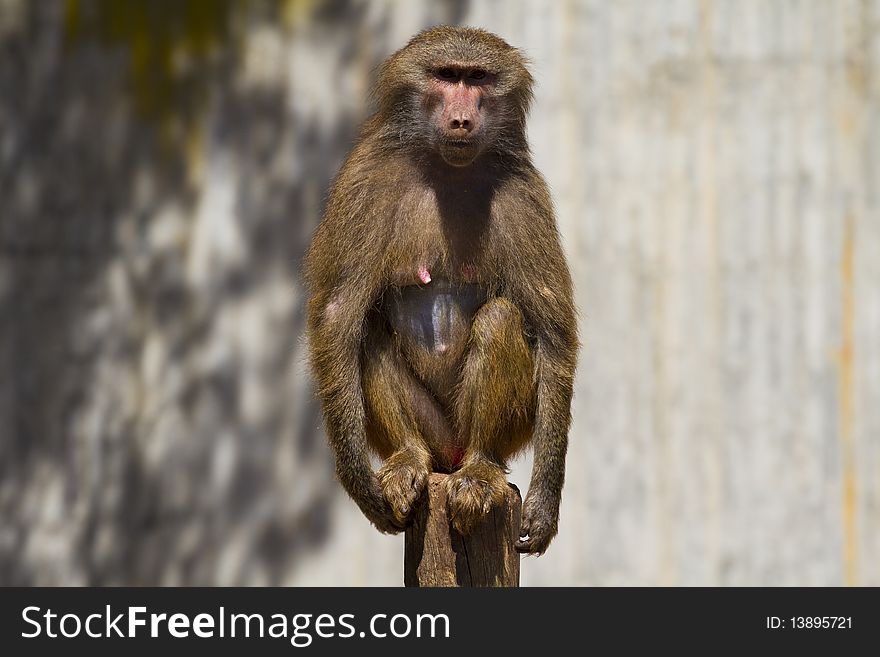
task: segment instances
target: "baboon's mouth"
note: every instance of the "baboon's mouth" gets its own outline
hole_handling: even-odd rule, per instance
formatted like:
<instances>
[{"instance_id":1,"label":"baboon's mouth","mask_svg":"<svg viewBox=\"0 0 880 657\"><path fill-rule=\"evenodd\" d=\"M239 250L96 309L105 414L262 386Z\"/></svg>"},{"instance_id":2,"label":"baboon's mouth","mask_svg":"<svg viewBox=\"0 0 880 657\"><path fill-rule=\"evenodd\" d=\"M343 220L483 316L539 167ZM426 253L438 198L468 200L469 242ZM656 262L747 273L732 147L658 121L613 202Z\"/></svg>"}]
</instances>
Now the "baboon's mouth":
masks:
<instances>
[{"instance_id":1,"label":"baboon's mouth","mask_svg":"<svg viewBox=\"0 0 880 657\"><path fill-rule=\"evenodd\" d=\"M477 140L468 140L456 139L454 140L444 140L440 150L441 155L446 162L454 166L465 166L471 162L476 157L480 150L480 146Z\"/></svg>"}]
</instances>

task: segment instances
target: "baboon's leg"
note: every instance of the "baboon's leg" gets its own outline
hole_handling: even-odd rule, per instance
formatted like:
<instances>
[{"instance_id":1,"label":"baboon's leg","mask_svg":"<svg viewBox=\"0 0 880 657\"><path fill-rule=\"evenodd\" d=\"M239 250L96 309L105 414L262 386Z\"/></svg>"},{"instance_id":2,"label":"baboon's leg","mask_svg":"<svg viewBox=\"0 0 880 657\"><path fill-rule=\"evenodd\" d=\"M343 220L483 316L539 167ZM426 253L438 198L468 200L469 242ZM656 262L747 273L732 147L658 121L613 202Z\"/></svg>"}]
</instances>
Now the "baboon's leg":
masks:
<instances>
[{"instance_id":1,"label":"baboon's leg","mask_svg":"<svg viewBox=\"0 0 880 657\"><path fill-rule=\"evenodd\" d=\"M435 459L431 454L438 449L453 444L451 428L434 398L414 376L385 328L374 324L368 332L362 357L362 371L367 421L367 441L385 461L377 474L384 494L399 521L405 522L422 492Z\"/></svg>"},{"instance_id":2,"label":"baboon's leg","mask_svg":"<svg viewBox=\"0 0 880 657\"><path fill-rule=\"evenodd\" d=\"M455 401L456 427L470 440L461 467L447 480L450 513L454 526L465 534L495 505L503 501L507 485L505 474L506 460L529 441L533 427L536 389L533 356L525 338L522 314L512 302L504 298L493 298L481 307L473 321L470 343Z\"/></svg>"}]
</instances>

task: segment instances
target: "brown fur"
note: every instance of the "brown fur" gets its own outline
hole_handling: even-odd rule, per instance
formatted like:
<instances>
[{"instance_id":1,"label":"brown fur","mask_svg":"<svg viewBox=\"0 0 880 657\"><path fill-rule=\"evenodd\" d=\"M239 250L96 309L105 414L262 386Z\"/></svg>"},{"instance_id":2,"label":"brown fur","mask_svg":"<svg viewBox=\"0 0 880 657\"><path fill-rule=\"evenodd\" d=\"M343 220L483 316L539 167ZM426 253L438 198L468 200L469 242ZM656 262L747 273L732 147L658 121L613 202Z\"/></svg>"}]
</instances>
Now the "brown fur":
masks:
<instances>
[{"instance_id":1,"label":"brown fur","mask_svg":"<svg viewBox=\"0 0 880 657\"><path fill-rule=\"evenodd\" d=\"M560 244L547 185L531 163L524 131L532 81L521 54L494 35L476 29L441 27L420 33L383 65L376 88L377 112L365 122L358 140L335 181L305 264L309 288L308 325L311 359L341 482L369 519L382 531L395 532L405 527L432 468L452 472L447 484L450 516L457 530L467 533L504 494L506 460L530 442L536 451L531 486L524 504L520 551L542 553L557 531L577 348L576 323L570 276ZM454 66L465 73L478 67L492 83L479 89L479 127L464 150L471 162L452 166L444 153L444 127L436 124L447 87L431 79L439 66ZM370 466L370 449L385 460L377 475ZM428 285L419 280L419 267L427 267L433 279Z\"/></svg>"}]
</instances>

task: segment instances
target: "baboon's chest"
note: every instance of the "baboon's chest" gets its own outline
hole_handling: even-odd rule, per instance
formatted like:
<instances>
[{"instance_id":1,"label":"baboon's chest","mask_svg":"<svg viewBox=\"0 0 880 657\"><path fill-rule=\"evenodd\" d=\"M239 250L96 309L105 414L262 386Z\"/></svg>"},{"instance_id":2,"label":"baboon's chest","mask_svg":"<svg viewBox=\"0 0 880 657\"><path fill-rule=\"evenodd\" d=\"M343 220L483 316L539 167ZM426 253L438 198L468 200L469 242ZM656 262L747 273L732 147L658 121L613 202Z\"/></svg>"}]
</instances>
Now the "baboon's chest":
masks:
<instances>
[{"instance_id":1,"label":"baboon's chest","mask_svg":"<svg viewBox=\"0 0 880 657\"><path fill-rule=\"evenodd\" d=\"M410 195L401 202L398 219L388 252L394 255L388 259L388 285L383 296L384 313L404 354L424 381L432 380L438 385L450 383L466 348L474 315L487 299L487 267L484 255L488 207L477 207L464 195L455 203L441 203L430 189L423 189Z\"/></svg>"}]
</instances>

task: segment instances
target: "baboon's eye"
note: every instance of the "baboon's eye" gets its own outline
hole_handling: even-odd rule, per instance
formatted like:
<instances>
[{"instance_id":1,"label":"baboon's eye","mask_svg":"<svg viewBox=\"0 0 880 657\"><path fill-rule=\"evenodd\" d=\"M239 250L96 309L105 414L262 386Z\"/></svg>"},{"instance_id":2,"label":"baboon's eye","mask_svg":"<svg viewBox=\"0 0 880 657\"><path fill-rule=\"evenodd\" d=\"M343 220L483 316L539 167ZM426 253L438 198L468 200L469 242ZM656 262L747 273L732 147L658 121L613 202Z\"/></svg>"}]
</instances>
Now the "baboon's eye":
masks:
<instances>
[{"instance_id":1,"label":"baboon's eye","mask_svg":"<svg viewBox=\"0 0 880 657\"><path fill-rule=\"evenodd\" d=\"M449 67L443 67L445 68L440 68L437 72L438 77L445 79L456 79L458 76L455 70Z\"/></svg>"},{"instance_id":2,"label":"baboon's eye","mask_svg":"<svg viewBox=\"0 0 880 657\"><path fill-rule=\"evenodd\" d=\"M470 72L469 77L470 79L479 80L486 78L486 71L481 69L475 69Z\"/></svg>"}]
</instances>

